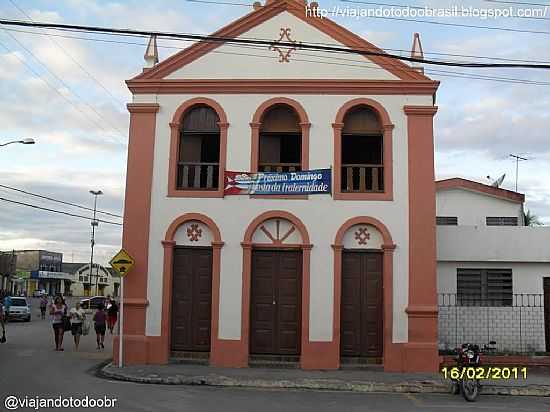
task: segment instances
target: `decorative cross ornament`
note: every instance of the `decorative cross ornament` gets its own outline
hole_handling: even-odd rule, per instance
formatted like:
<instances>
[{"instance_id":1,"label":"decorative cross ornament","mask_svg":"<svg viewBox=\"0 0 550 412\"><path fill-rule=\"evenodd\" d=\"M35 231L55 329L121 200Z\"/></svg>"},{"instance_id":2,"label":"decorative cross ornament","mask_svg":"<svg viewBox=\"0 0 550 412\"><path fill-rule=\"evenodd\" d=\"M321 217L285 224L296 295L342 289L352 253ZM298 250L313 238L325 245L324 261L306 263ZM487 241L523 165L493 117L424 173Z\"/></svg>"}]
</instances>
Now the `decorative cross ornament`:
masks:
<instances>
[{"instance_id":1,"label":"decorative cross ornament","mask_svg":"<svg viewBox=\"0 0 550 412\"><path fill-rule=\"evenodd\" d=\"M366 245L368 240L370 239L370 235L366 227L361 227L354 233L355 237L355 239L359 242L356 242L360 245Z\"/></svg>"},{"instance_id":2,"label":"decorative cross ornament","mask_svg":"<svg viewBox=\"0 0 550 412\"><path fill-rule=\"evenodd\" d=\"M198 224L191 224L187 229L187 237L188 235L190 241L193 242L198 242L200 237L202 236L202 229L200 229Z\"/></svg>"},{"instance_id":3,"label":"decorative cross ornament","mask_svg":"<svg viewBox=\"0 0 550 412\"><path fill-rule=\"evenodd\" d=\"M291 53L297 48L294 46L290 48L287 46L280 46L269 46L269 50L276 51L279 53L279 63L288 63ZM287 27L288 28L280 28L280 38L276 41L281 42L296 44L297 42L291 39L290 35L291 29Z\"/></svg>"}]
</instances>

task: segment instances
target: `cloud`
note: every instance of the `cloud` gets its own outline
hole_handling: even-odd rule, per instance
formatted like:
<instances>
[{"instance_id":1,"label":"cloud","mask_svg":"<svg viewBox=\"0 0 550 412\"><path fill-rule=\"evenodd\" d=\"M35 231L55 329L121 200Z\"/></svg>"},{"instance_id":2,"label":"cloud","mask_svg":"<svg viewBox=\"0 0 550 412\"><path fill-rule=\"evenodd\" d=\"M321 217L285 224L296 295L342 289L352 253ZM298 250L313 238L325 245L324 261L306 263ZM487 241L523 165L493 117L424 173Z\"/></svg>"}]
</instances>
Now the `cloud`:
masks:
<instances>
[{"instance_id":1,"label":"cloud","mask_svg":"<svg viewBox=\"0 0 550 412\"><path fill-rule=\"evenodd\" d=\"M90 221L0 201L3 230L0 234L0 250L19 249L44 249L64 252L64 260L69 262L72 255L76 257L75 261L89 260L90 246ZM73 171L72 179L66 179L67 170L61 169L55 171L49 170L41 176L39 167L31 168L23 173L3 173L1 183L11 186L88 207L92 207L92 196L87 192L86 187L93 188L99 187L106 193L98 198L98 209L121 215L124 190L120 185L121 175L99 172L95 180L84 172ZM105 265L121 246L121 227L104 223L100 223L96 233L96 259ZM0 188L0 197L84 216L91 217L91 211L56 203L3 188ZM101 214L97 217L108 221L121 222L119 218ZM83 187L82 182L83 176L90 180ZM101 182L101 186L95 186Z\"/></svg>"}]
</instances>

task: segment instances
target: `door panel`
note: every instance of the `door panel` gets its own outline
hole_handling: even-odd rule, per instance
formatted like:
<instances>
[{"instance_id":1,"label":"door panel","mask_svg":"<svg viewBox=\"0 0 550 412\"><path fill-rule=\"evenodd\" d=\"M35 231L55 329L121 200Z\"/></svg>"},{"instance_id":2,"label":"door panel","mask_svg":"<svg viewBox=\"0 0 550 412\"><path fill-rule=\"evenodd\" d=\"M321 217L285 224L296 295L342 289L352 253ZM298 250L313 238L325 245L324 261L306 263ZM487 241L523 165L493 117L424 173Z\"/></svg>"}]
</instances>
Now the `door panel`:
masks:
<instances>
[{"instance_id":1,"label":"door panel","mask_svg":"<svg viewBox=\"0 0 550 412\"><path fill-rule=\"evenodd\" d=\"M546 352L550 352L550 277L546 277L548 278L543 278L544 298L545 323Z\"/></svg>"},{"instance_id":2,"label":"door panel","mask_svg":"<svg viewBox=\"0 0 550 412\"><path fill-rule=\"evenodd\" d=\"M300 251L294 251L254 250L252 254L250 334L250 354L264 354L287 355L299 354L300 350L301 308L301 296L302 256Z\"/></svg>"},{"instance_id":3,"label":"door panel","mask_svg":"<svg viewBox=\"0 0 550 412\"><path fill-rule=\"evenodd\" d=\"M187 351L210 351L211 315L212 261L212 250L206 248L176 247L174 251L172 293L172 350Z\"/></svg>"},{"instance_id":4,"label":"door panel","mask_svg":"<svg viewBox=\"0 0 550 412\"><path fill-rule=\"evenodd\" d=\"M383 306L382 296L382 254L377 252L353 252L349 251L342 254L342 286L341 309L341 355L353 357L381 357L383 344L382 325Z\"/></svg>"}]
</instances>

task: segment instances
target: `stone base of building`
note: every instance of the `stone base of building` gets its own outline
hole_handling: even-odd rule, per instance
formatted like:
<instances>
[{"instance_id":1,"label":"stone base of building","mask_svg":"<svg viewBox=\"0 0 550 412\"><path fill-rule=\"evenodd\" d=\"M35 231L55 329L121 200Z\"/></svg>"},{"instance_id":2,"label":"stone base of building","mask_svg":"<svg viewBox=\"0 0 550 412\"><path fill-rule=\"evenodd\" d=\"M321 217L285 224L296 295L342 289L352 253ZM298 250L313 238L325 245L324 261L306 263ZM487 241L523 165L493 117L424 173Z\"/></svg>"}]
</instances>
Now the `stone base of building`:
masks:
<instances>
[{"instance_id":1,"label":"stone base of building","mask_svg":"<svg viewBox=\"0 0 550 412\"><path fill-rule=\"evenodd\" d=\"M388 344L384 346L383 369L387 372L425 372L434 373L439 370L441 361L438 351L437 343L399 343L397 344ZM124 335L124 365L153 364L168 364L170 356L169 342L159 336ZM300 359L300 368L304 370L336 370L340 368L339 346L333 342L310 342L304 345ZM241 340L216 340L212 345L210 356L210 365L215 367L244 368L248 367L249 355L247 346ZM118 364L119 354L119 337L115 336L113 340L113 364Z\"/></svg>"}]
</instances>

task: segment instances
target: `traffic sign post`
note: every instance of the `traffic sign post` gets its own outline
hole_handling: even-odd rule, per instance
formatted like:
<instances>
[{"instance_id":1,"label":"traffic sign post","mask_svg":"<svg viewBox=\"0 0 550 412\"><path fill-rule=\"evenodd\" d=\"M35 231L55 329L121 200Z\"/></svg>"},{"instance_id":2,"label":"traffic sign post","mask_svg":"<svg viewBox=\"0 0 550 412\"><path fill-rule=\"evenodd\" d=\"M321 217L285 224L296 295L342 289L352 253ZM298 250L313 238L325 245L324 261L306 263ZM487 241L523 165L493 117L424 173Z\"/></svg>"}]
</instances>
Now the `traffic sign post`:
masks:
<instances>
[{"instance_id":1,"label":"traffic sign post","mask_svg":"<svg viewBox=\"0 0 550 412\"><path fill-rule=\"evenodd\" d=\"M119 348L118 365L120 369L123 365L123 333L124 311L124 277L135 264L135 260L122 248L110 261L111 266L119 273L121 281L120 285L120 309L119 332Z\"/></svg>"}]
</instances>

